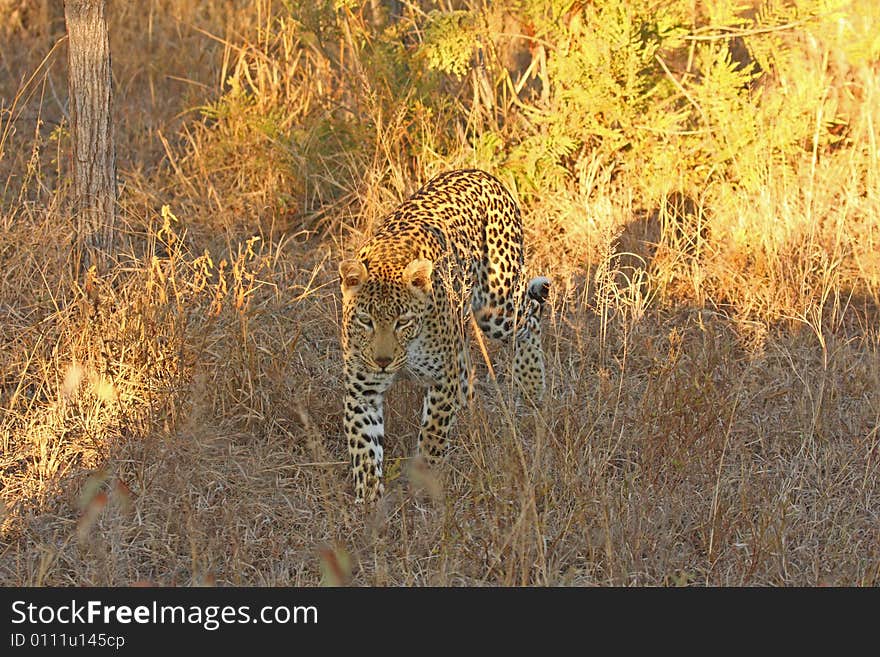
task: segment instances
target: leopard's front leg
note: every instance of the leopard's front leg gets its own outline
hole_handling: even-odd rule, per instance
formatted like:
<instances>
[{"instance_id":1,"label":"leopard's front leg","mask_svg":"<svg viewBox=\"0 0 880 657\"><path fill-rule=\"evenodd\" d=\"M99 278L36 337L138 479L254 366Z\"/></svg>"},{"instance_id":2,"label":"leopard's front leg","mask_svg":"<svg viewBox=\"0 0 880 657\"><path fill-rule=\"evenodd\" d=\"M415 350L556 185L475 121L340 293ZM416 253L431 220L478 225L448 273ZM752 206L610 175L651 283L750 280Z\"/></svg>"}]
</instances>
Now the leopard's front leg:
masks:
<instances>
[{"instance_id":1,"label":"leopard's front leg","mask_svg":"<svg viewBox=\"0 0 880 657\"><path fill-rule=\"evenodd\" d=\"M344 430L353 474L356 501L373 500L382 495L384 488L382 481L383 442L384 434L383 403L384 394L391 382L391 376L360 372L351 367L346 367L346 393L344 403Z\"/></svg>"},{"instance_id":2,"label":"leopard's front leg","mask_svg":"<svg viewBox=\"0 0 880 657\"><path fill-rule=\"evenodd\" d=\"M424 397L421 427L418 440L417 453L425 458L426 462L432 466L438 465L444 458L448 448L448 436L457 412L461 405L460 398L461 392L458 372L451 372L446 380L429 386Z\"/></svg>"}]
</instances>

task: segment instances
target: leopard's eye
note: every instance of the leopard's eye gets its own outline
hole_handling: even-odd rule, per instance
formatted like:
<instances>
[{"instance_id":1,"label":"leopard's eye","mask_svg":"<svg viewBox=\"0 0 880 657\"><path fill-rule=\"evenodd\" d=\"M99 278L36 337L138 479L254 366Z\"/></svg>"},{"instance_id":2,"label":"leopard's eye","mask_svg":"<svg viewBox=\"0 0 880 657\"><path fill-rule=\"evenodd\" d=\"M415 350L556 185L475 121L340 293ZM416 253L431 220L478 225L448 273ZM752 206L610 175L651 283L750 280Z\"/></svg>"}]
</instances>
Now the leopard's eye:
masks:
<instances>
[{"instance_id":1,"label":"leopard's eye","mask_svg":"<svg viewBox=\"0 0 880 657\"><path fill-rule=\"evenodd\" d=\"M373 323L372 319L369 314L362 313L358 313L355 317L356 321L368 330L373 330Z\"/></svg>"},{"instance_id":2,"label":"leopard's eye","mask_svg":"<svg viewBox=\"0 0 880 657\"><path fill-rule=\"evenodd\" d=\"M415 317L411 315L405 315L399 318L398 318L395 324L395 330L400 331L410 327L415 323Z\"/></svg>"}]
</instances>

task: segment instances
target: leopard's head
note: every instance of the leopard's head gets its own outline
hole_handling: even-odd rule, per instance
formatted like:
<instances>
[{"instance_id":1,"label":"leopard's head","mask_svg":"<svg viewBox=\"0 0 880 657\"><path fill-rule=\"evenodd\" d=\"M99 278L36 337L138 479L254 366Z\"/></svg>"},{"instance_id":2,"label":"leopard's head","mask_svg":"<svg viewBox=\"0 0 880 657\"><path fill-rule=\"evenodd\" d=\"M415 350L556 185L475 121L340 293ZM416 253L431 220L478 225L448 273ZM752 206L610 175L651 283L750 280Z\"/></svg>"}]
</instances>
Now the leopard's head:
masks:
<instances>
[{"instance_id":1,"label":"leopard's head","mask_svg":"<svg viewBox=\"0 0 880 657\"><path fill-rule=\"evenodd\" d=\"M370 371L393 373L400 369L406 362L408 344L419 334L425 309L432 290L433 262L419 258L411 262L398 275L372 274L361 260L343 260L339 266L343 304L342 329L342 346L347 359L356 359Z\"/></svg>"}]
</instances>

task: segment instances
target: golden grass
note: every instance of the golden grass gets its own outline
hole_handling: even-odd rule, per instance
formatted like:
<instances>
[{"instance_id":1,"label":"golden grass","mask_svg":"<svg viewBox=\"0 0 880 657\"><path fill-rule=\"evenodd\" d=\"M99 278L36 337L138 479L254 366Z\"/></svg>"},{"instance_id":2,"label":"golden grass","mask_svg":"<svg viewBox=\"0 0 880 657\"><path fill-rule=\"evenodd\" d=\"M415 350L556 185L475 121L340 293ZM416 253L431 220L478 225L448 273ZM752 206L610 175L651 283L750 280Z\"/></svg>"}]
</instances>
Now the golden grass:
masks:
<instances>
[{"instance_id":1,"label":"golden grass","mask_svg":"<svg viewBox=\"0 0 880 657\"><path fill-rule=\"evenodd\" d=\"M294 57L295 45L270 39L268 2L232 11L227 3L152 0L147 30L129 2L110 2L124 244L115 269L102 279L71 280L67 260L72 223L66 209L68 138L63 128L63 47L25 84L53 43L24 13L0 72L0 180L4 180L0 224L0 584L9 585L249 584L468 585L877 585L880 580L880 163L876 146L880 105L876 80L860 78L847 144L824 153L803 149L794 178L769 176L757 192L731 186L671 194L655 208L645 207L601 161L586 167L570 185L531 196L525 211L532 272L550 275L554 282L544 336L549 376L547 402L536 413L515 412L504 384L504 352L489 344L503 383L496 391L474 341L479 393L455 429L455 446L445 471L431 474L411 465L421 394L408 380L394 384L387 403L388 494L375 508L354 507L342 435L336 263L380 216L443 168L483 164L464 139L459 150L442 156L428 116L404 117L376 88L359 97L373 140L357 145L360 135L311 135L279 152L275 130L308 120L338 89L317 91L318 81L339 84L317 53ZM234 71L260 91L239 114L202 119L194 109L215 103ZM254 133L254 122L282 103L289 113Z\"/></svg>"}]
</instances>

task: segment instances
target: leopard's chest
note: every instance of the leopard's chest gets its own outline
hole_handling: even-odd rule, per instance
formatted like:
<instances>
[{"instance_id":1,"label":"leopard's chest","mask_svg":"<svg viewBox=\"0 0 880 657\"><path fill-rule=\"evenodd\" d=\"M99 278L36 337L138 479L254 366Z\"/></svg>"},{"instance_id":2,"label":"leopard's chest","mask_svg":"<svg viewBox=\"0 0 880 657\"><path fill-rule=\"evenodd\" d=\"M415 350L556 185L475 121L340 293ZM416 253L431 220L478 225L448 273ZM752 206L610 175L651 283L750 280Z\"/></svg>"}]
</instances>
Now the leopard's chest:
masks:
<instances>
[{"instance_id":1,"label":"leopard's chest","mask_svg":"<svg viewBox=\"0 0 880 657\"><path fill-rule=\"evenodd\" d=\"M407 345L407 367L413 375L424 383L433 383L441 381L445 374L448 360L449 343L433 331L424 329L420 334Z\"/></svg>"}]
</instances>

